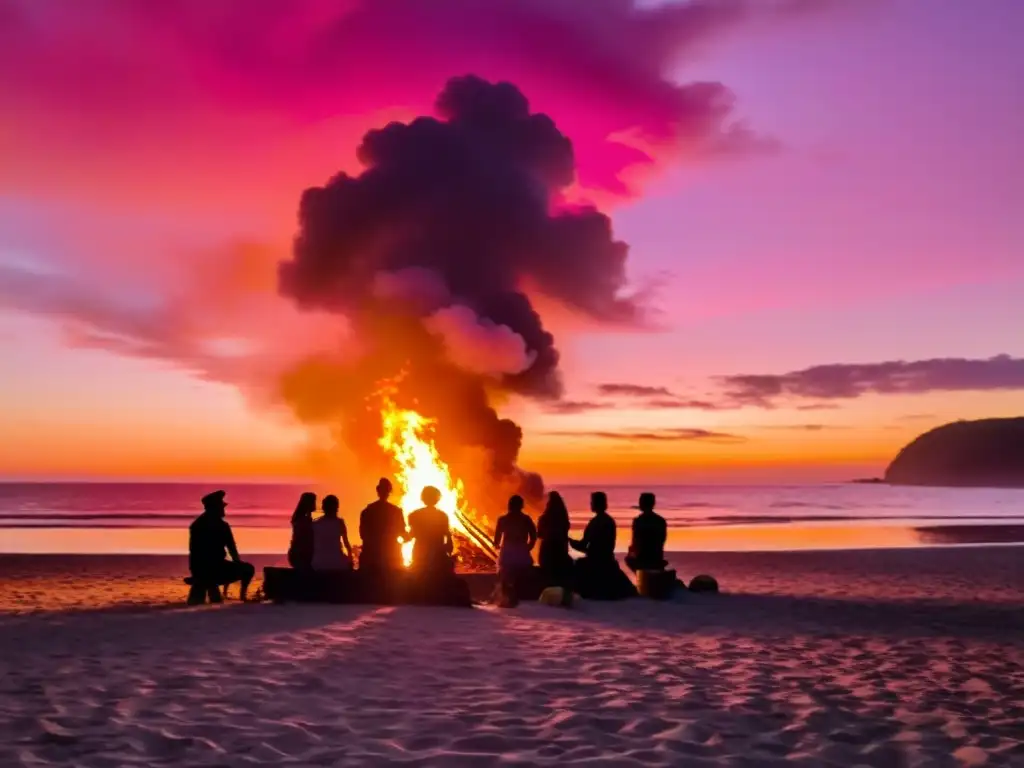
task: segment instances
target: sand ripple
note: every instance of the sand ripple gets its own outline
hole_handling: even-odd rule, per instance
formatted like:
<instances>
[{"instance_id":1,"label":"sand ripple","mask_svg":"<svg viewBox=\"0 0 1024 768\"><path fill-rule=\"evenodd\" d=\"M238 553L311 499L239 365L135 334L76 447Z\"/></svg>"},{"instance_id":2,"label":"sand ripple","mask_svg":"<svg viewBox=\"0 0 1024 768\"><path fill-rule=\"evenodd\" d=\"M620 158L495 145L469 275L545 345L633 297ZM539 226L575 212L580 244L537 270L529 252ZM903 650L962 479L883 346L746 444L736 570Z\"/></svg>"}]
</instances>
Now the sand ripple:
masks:
<instances>
[{"instance_id":1,"label":"sand ripple","mask_svg":"<svg viewBox=\"0 0 1024 768\"><path fill-rule=\"evenodd\" d=\"M532 765L592 764L634 766L707 765L1024 765L1024 666L1022 635L996 639L868 626L859 633L837 633L818 623L736 617L735 606L702 600L684 605L585 606L577 613L527 604L514 611L404 608L245 606L124 614L96 613L9 618L0 625L3 673L0 683L0 766L333 766L393 764L455 766Z\"/></svg>"}]
</instances>

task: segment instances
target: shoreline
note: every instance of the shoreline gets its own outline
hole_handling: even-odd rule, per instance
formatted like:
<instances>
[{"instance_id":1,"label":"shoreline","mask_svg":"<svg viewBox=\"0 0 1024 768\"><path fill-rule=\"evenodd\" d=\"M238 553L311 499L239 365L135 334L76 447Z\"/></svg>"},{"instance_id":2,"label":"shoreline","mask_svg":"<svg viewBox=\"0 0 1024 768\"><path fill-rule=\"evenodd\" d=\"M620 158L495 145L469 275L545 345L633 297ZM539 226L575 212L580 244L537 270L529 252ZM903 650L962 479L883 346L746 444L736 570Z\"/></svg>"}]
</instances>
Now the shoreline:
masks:
<instances>
[{"instance_id":1,"label":"shoreline","mask_svg":"<svg viewBox=\"0 0 1024 768\"><path fill-rule=\"evenodd\" d=\"M956 523L928 518L917 520L888 519L884 520L849 519L811 522L771 521L670 527L665 551L685 553L837 551L884 549L920 549L955 546L1024 545L1024 525L1018 520L971 519ZM168 527L153 525L138 527L1 527L0 555L91 555L114 556L124 553L143 555L179 555L187 552L187 526ZM289 545L290 531L286 525L253 527L237 523L232 526L241 552L270 557L286 551ZM626 549L628 529L620 522L617 551L623 553ZM358 544L358 537L352 537L353 544Z\"/></svg>"}]
</instances>

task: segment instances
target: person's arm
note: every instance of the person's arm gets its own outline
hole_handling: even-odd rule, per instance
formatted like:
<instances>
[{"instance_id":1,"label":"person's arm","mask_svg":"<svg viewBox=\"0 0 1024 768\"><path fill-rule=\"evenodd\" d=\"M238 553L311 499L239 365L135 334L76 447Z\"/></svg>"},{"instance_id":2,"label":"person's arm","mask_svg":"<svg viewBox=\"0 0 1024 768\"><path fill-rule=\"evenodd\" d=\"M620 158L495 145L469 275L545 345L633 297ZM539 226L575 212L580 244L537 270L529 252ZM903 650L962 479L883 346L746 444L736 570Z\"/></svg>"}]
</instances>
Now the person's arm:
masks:
<instances>
[{"instance_id":1,"label":"person's arm","mask_svg":"<svg viewBox=\"0 0 1024 768\"><path fill-rule=\"evenodd\" d=\"M192 527L189 528L189 570L194 574L198 564L197 549L195 539L195 533Z\"/></svg>"},{"instance_id":2,"label":"person's arm","mask_svg":"<svg viewBox=\"0 0 1024 768\"><path fill-rule=\"evenodd\" d=\"M224 522L225 543L232 560L237 563L241 561L230 524Z\"/></svg>"},{"instance_id":3,"label":"person's arm","mask_svg":"<svg viewBox=\"0 0 1024 768\"><path fill-rule=\"evenodd\" d=\"M354 559L352 547L349 541L347 533L347 527L345 521L341 518L341 537L345 551L349 559Z\"/></svg>"},{"instance_id":4,"label":"person's arm","mask_svg":"<svg viewBox=\"0 0 1024 768\"><path fill-rule=\"evenodd\" d=\"M590 547L593 528L593 520L585 527L582 539L578 540L570 538L569 541L571 547L576 550L583 553L587 553L589 546Z\"/></svg>"},{"instance_id":5,"label":"person's arm","mask_svg":"<svg viewBox=\"0 0 1024 768\"><path fill-rule=\"evenodd\" d=\"M497 522L493 542L494 548L499 550L504 533L504 517L501 517Z\"/></svg>"},{"instance_id":6,"label":"person's arm","mask_svg":"<svg viewBox=\"0 0 1024 768\"><path fill-rule=\"evenodd\" d=\"M410 530L407 525L404 513L399 507L393 506L394 522L394 530L399 541L403 543L410 541L412 539Z\"/></svg>"},{"instance_id":7,"label":"person's arm","mask_svg":"<svg viewBox=\"0 0 1024 768\"><path fill-rule=\"evenodd\" d=\"M528 518L528 540L527 544L528 550L532 550L537 542L538 536L537 528L532 518Z\"/></svg>"}]
</instances>

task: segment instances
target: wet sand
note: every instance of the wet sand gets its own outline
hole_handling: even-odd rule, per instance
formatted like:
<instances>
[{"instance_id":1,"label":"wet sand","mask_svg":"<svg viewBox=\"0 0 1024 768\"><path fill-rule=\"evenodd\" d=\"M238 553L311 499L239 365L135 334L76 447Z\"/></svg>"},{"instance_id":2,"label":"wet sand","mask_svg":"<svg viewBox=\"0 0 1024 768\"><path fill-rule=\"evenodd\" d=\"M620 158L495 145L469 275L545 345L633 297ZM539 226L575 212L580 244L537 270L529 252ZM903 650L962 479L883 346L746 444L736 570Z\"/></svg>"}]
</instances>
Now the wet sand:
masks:
<instances>
[{"instance_id":1,"label":"wet sand","mask_svg":"<svg viewBox=\"0 0 1024 768\"><path fill-rule=\"evenodd\" d=\"M0 558L0 766L495 765L633 765L866 766L1024 765L1024 549L984 548L679 556L680 575L714 572L728 593L659 604L638 600L617 604L585 603L569 611L527 603L514 610L240 604L185 609L182 558Z\"/></svg>"}]
</instances>

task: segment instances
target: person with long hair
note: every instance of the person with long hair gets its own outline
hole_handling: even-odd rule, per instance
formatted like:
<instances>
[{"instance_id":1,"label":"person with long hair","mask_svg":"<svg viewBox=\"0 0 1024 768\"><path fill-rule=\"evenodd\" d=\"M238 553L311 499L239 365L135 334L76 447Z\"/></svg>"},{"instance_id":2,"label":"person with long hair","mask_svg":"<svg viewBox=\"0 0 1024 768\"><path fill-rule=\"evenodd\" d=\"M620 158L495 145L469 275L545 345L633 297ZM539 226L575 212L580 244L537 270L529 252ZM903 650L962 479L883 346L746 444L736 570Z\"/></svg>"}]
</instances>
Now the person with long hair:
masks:
<instances>
[{"instance_id":1,"label":"person with long hair","mask_svg":"<svg viewBox=\"0 0 1024 768\"><path fill-rule=\"evenodd\" d=\"M317 497L315 493L309 492L303 492L299 498L291 518L292 537L288 553L288 562L292 568L306 570L311 568L313 553L313 521L312 517L317 507Z\"/></svg>"},{"instance_id":2,"label":"person with long hair","mask_svg":"<svg viewBox=\"0 0 1024 768\"><path fill-rule=\"evenodd\" d=\"M549 493L545 508L538 519L537 527L540 544L538 552L538 563L544 578L545 586L554 586L570 588L572 584L573 561L569 553L569 539L570 523L569 514L563 498L556 490Z\"/></svg>"}]
</instances>

